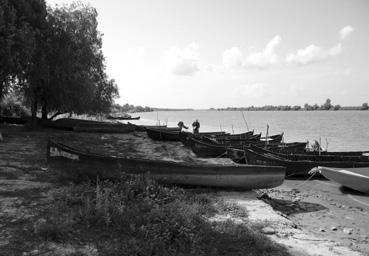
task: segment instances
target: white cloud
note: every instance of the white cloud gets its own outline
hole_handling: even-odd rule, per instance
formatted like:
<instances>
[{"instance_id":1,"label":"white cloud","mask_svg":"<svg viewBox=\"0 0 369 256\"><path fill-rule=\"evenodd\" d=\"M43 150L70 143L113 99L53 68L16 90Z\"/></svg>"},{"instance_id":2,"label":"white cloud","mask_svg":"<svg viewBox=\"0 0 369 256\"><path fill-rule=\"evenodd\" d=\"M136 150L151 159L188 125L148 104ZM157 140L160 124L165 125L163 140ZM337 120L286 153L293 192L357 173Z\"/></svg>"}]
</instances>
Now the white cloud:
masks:
<instances>
[{"instance_id":1,"label":"white cloud","mask_svg":"<svg viewBox=\"0 0 369 256\"><path fill-rule=\"evenodd\" d=\"M305 49L301 49L294 53L289 54L286 58L286 62L292 64L304 65L325 60L330 57L332 57L340 55L342 51L342 46L340 43L327 50L325 50L313 44L309 45Z\"/></svg>"},{"instance_id":2,"label":"white cloud","mask_svg":"<svg viewBox=\"0 0 369 256\"><path fill-rule=\"evenodd\" d=\"M235 96L240 97L255 98L257 99L262 97L266 95L267 94L266 85L263 83L253 83L251 84L244 84L237 87L236 87L234 91L233 91Z\"/></svg>"},{"instance_id":3,"label":"white cloud","mask_svg":"<svg viewBox=\"0 0 369 256\"><path fill-rule=\"evenodd\" d=\"M227 68L232 68L241 67L243 64L243 55L239 48L237 47L233 47L231 48L226 50L223 54L223 65Z\"/></svg>"},{"instance_id":4,"label":"white cloud","mask_svg":"<svg viewBox=\"0 0 369 256\"><path fill-rule=\"evenodd\" d=\"M172 73L176 75L185 76L190 76L194 74L200 70L199 65L199 55L198 51L199 47L196 43L191 43L186 47L182 49L178 47L173 47L169 49L169 50L165 52L165 58L167 66Z\"/></svg>"},{"instance_id":5,"label":"white cloud","mask_svg":"<svg viewBox=\"0 0 369 256\"><path fill-rule=\"evenodd\" d=\"M227 68L236 68L240 67L253 68L265 68L272 65L278 64L279 60L277 55L275 51L281 41L281 36L277 35L271 39L262 51L258 52L253 52L248 55L245 59L241 51L238 47L233 47L226 50L223 54L223 65ZM251 48L254 49L254 47Z\"/></svg>"},{"instance_id":6,"label":"white cloud","mask_svg":"<svg viewBox=\"0 0 369 256\"><path fill-rule=\"evenodd\" d=\"M262 51L254 53L252 53L247 57L245 65L247 66L260 68L264 68L268 66L273 65L278 63L278 57L276 53L275 54L275 49L277 48L281 41L281 37L277 34L266 46Z\"/></svg>"},{"instance_id":7,"label":"white cloud","mask_svg":"<svg viewBox=\"0 0 369 256\"><path fill-rule=\"evenodd\" d=\"M351 33L355 31L355 28L349 25L346 26L339 31L341 39L347 39L350 35Z\"/></svg>"}]
</instances>

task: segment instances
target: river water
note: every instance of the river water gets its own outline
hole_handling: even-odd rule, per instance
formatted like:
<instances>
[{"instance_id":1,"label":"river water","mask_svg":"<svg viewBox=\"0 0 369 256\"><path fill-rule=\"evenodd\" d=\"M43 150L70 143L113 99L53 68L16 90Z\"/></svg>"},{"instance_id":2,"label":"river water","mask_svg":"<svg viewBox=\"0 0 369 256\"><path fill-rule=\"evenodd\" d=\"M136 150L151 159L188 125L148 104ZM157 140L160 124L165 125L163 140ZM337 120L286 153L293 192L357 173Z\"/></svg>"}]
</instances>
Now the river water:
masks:
<instances>
[{"instance_id":1,"label":"river water","mask_svg":"<svg viewBox=\"0 0 369 256\"><path fill-rule=\"evenodd\" d=\"M136 113L141 119L133 123L155 125L160 121L161 124L165 123L169 126L176 126L177 122L182 121L191 129L192 122L198 119L201 125L200 131L226 131L232 133L247 132L247 127L257 133L261 132L265 135L268 124L269 126L269 135L284 132L284 142L320 140L322 146L330 151L369 150L369 111L243 111L223 111L197 110L195 111L167 111Z\"/></svg>"}]
</instances>

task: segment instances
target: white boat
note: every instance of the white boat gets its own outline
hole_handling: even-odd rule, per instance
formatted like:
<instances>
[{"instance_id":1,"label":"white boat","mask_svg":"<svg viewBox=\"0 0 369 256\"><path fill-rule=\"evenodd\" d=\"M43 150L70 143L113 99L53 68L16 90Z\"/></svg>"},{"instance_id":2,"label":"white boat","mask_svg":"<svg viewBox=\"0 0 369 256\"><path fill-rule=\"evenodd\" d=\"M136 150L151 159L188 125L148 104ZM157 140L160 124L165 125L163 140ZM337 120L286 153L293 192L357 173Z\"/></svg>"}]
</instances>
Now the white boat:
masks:
<instances>
[{"instance_id":1,"label":"white boat","mask_svg":"<svg viewBox=\"0 0 369 256\"><path fill-rule=\"evenodd\" d=\"M369 167L355 168L346 168L344 169L340 168L322 167L320 166L315 169L321 174L328 179L336 182L346 187L365 193L369 193Z\"/></svg>"}]
</instances>

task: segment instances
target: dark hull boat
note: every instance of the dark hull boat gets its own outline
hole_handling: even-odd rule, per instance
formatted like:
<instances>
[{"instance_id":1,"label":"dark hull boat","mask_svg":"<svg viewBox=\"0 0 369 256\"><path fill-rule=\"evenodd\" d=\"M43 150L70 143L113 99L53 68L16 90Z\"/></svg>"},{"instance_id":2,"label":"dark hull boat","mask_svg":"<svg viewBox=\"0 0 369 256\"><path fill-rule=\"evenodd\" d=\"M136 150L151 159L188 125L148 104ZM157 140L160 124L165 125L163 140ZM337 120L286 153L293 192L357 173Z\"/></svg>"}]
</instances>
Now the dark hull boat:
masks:
<instances>
[{"instance_id":1,"label":"dark hull boat","mask_svg":"<svg viewBox=\"0 0 369 256\"><path fill-rule=\"evenodd\" d=\"M131 132L135 130L134 126L127 124L107 122L103 122L90 120L75 119L63 118L64 119L59 119L55 121L45 120L38 120L43 127L56 129L61 130L73 131L82 132L105 133L127 133Z\"/></svg>"},{"instance_id":2,"label":"dark hull boat","mask_svg":"<svg viewBox=\"0 0 369 256\"><path fill-rule=\"evenodd\" d=\"M140 118L140 116L136 117L124 116L116 116L118 117L112 116L108 116L107 119L110 120L139 120Z\"/></svg>"},{"instance_id":3,"label":"dark hull boat","mask_svg":"<svg viewBox=\"0 0 369 256\"><path fill-rule=\"evenodd\" d=\"M313 168L319 166L343 168L369 167L369 162L345 161L310 161L306 160L294 161L271 154L265 154L254 151L255 150L245 148L242 152L238 154L244 154L243 159L239 158L235 161L235 157L231 157L235 162L240 163L250 164L251 165L282 166L286 167L286 175L308 175L308 172ZM227 154L231 155L230 151L233 149L229 149Z\"/></svg>"},{"instance_id":4,"label":"dark hull boat","mask_svg":"<svg viewBox=\"0 0 369 256\"><path fill-rule=\"evenodd\" d=\"M237 140L246 139L253 135L254 133L254 131L248 131L248 132L237 134L221 134L216 136L216 139L219 140Z\"/></svg>"},{"instance_id":5,"label":"dark hull boat","mask_svg":"<svg viewBox=\"0 0 369 256\"><path fill-rule=\"evenodd\" d=\"M219 143L214 140L205 137L201 139L191 138L190 142L190 146L193 152L199 157L208 157L212 158L221 157L227 157L226 152L228 148L234 148L241 149L249 147L252 143L254 145L265 146L265 142L260 141L249 141L243 144L223 144ZM282 143L267 144L267 148L278 151L283 152L289 152L290 149L293 153L297 150L302 150L306 147L306 143L294 142L292 143Z\"/></svg>"},{"instance_id":6,"label":"dark hull boat","mask_svg":"<svg viewBox=\"0 0 369 256\"><path fill-rule=\"evenodd\" d=\"M224 132L203 132L196 134L195 134L188 132L181 132L180 135L180 139L182 143L186 146L191 146L191 138L199 139L200 141L203 137L207 136L206 137L214 138L218 135L227 134Z\"/></svg>"},{"instance_id":7,"label":"dark hull boat","mask_svg":"<svg viewBox=\"0 0 369 256\"><path fill-rule=\"evenodd\" d=\"M129 124L133 126L134 126L136 131L140 131L145 132L147 128L156 129L170 129L166 127L168 126L166 125L141 125L133 124L129 122L127 123Z\"/></svg>"},{"instance_id":8,"label":"dark hull boat","mask_svg":"<svg viewBox=\"0 0 369 256\"><path fill-rule=\"evenodd\" d=\"M180 141L180 137L179 132L180 134L180 128L168 128L162 129L150 128L146 128L146 130L148 137L154 140L173 141Z\"/></svg>"},{"instance_id":9,"label":"dark hull boat","mask_svg":"<svg viewBox=\"0 0 369 256\"><path fill-rule=\"evenodd\" d=\"M23 117L12 117L4 116L0 116L0 123L17 124L26 124L30 119L31 118Z\"/></svg>"},{"instance_id":10,"label":"dark hull boat","mask_svg":"<svg viewBox=\"0 0 369 256\"><path fill-rule=\"evenodd\" d=\"M231 165L226 166L222 165L206 164L182 163L167 161L113 157L88 153L70 147L50 140L47 147L47 159L49 164L61 169L66 172L70 172L77 176L85 176L94 179L97 177L110 179L119 178L122 173L133 174L147 174L151 177L162 183L182 185L217 187L223 188L247 190L253 189L270 188L278 186L282 184L285 176L285 168L281 167L259 166Z\"/></svg>"},{"instance_id":11,"label":"dark hull boat","mask_svg":"<svg viewBox=\"0 0 369 256\"><path fill-rule=\"evenodd\" d=\"M306 160L311 161L348 161L365 162L369 161L369 156L363 156L365 155L359 156L341 155L337 154L333 155L325 154L321 155L307 154L296 154L282 153L274 152L270 150L253 145L250 145L250 148L255 151L259 153L269 154L273 154L279 157L285 158L289 160L296 161Z\"/></svg>"}]
</instances>

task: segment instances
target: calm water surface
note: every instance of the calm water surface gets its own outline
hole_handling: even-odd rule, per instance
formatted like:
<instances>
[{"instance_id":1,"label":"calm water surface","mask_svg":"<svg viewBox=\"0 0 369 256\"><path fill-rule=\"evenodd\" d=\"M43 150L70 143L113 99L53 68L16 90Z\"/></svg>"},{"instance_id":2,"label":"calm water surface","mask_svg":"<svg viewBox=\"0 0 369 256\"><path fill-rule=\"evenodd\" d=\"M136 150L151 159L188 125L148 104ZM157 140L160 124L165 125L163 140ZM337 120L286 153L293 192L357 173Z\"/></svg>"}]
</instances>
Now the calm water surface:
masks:
<instances>
[{"instance_id":1,"label":"calm water surface","mask_svg":"<svg viewBox=\"0 0 369 256\"><path fill-rule=\"evenodd\" d=\"M328 143L328 150L332 151L345 150L369 150L369 111L243 111L248 126L250 130L254 129L255 133L261 132L265 136L267 123L269 126L269 134L275 134L283 131L285 142L321 140L322 146L326 148ZM246 124L240 111L205 111L166 111L139 113L136 114L141 116L141 120L134 122L138 124L146 124L155 125L160 119L160 123L168 123L168 126L175 126L181 119L189 128L194 120L198 119L201 125L200 131L224 131L237 133L247 131Z\"/></svg>"}]
</instances>

